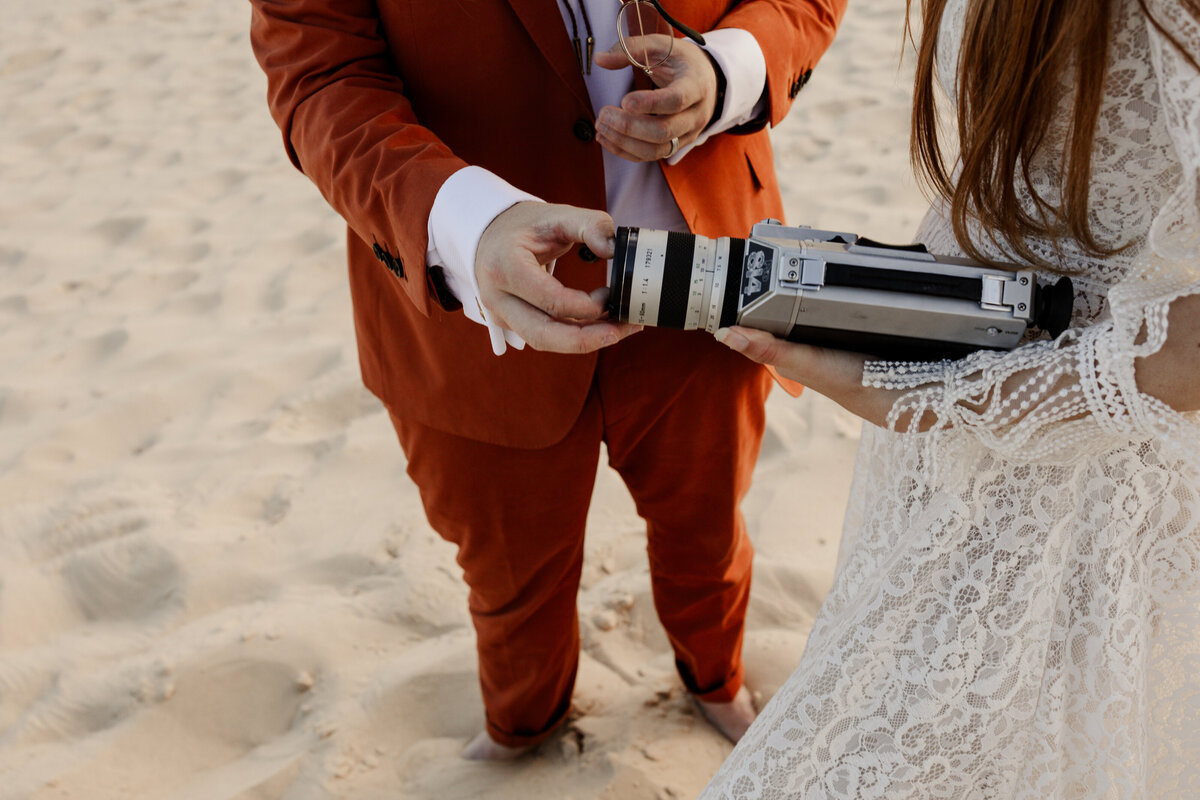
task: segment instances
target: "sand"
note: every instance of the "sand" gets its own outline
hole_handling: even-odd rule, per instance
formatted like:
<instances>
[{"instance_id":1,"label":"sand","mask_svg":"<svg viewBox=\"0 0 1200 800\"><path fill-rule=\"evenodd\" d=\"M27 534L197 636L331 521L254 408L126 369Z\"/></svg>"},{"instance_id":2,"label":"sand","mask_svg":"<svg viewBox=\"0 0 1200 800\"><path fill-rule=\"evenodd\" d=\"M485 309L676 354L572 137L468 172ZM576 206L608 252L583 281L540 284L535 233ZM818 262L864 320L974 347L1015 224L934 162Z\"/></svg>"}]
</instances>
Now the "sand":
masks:
<instances>
[{"instance_id":1,"label":"sand","mask_svg":"<svg viewBox=\"0 0 1200 800\"><path fill-rule=\"evenodd\" d=\"M343 227L308 181L287 164L247 42L248 4L191 0L10 2L0 43L0 742L0 798L162 798L174 800L373 798L683 798L695 796L731 747L691 712L650 599L642 525L615 473L603 467L595 488L580 605L584 651L571 723L534 758L507 765L465 763L457 752L482 723L466 594L452 551L427 525L384 411L360 385L344 270ZM773 132L790 222L850 230L885 240L908 241L926 205L910 179L906 153L910 62L900 63L902 4L865 0L852 4L840 37L785 122ZM769 430L745 510L758 552L746 647L749 685L765 701L793 669L832 574L859 423L814 392L794 401L777 392L769 402Z\"/></svg>"}]
</instances>

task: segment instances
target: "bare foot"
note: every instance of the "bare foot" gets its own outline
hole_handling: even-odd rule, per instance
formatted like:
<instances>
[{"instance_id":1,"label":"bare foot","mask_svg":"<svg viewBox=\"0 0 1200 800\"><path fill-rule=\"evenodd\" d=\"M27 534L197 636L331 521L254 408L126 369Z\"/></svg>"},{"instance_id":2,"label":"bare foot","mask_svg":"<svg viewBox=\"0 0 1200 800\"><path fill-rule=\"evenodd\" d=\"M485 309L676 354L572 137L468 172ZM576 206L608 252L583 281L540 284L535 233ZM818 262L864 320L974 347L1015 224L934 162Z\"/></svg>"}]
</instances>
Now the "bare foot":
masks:
<instances>
[{"instance_id":1,"label":"bare foot","mask_svg":"<svg viewBox=\"0 0 1200 800\"><path fill-rule=\"evenodd\" d=\"M509 747L498 743L491 739L486 731L482 731L467 744L461 752L462 757L469 760L482 760L499 761L515 759L534 749L534 746L516 747Z\"/></svg>"},{"instance_id":2,"label":"bare foot","mask_svg":"<svg viewBox=\"0 0 1200 800\"><path fill-rule=\"evenodd\" d=\"M749 690L743 685L731 702L707 702L692 696L695 705L705 719L733 743L737 743L757 716Z\"/></svg>"}]
</instances>

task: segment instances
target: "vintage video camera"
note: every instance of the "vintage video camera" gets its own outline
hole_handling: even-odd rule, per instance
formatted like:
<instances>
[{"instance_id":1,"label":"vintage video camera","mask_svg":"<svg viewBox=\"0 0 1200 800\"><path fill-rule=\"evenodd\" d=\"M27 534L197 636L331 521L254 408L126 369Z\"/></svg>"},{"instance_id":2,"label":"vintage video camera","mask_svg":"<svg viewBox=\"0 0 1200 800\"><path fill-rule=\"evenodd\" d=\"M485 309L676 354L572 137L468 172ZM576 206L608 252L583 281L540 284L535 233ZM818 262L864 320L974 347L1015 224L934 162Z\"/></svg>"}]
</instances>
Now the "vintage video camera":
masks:
<instances>
[{"instance_id":1,"label":"vintage video camera","mask_svg":"<svg viewBox=\"0 0 1200 800\"><path fill-rule=\"evenodd\" d=\"M931 360L957 358L980 349L1008 350L1018 345L1031 325L1057 337L1069 324L1074 296L1070 279L1063 277L1053 284L1039 284L1032 270L992 268L963 259L930 254L922 244L899 246L882 244L851 233L785 226L775 219L755 224L748 239L725 237L714 239L691 234L619 226L609 278L609 312L616 320L668 328L716 330L734 324L761 329L787 340L861 352L895 360Z\"/></svg>"}]
</instances>

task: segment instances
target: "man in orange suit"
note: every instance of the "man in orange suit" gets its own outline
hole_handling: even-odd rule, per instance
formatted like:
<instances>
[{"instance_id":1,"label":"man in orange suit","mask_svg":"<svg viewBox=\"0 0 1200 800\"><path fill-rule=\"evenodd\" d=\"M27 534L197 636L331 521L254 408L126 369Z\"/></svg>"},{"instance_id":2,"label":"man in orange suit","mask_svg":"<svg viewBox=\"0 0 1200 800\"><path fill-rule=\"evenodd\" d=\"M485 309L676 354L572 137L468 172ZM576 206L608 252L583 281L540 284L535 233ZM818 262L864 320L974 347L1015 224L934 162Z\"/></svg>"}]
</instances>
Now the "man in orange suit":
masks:
<instances>
[{"instance_id":1,"label":"man in orange suit","mask_svg":"<svg viewBox=\"0 0 1200 800\"><path fill-rule=\"evenodd\" d=\"M746 235L754 222L783 214L767 127L780 122L832 39L846 0L663 0L632 7L636 14L663 12L675 38L646 36L640 60L617 40L621 0L252 0L252 47L269 80L269 103L290 157L348 223L349 273L363 380L388 408L432 526L457 547L477 636L486 727L463 751L468 758L508 758L527 751L553 732L568 712L579 655L576 597L582 561L584 525L602 443L645 519L653 596L683 683L705 717L735 742L756 713L743 683L742 640L753 553L739 510L760 444L770 377L702 332L634 328L606 320L602 298L615 223L714 235Z\"/></svg>"}]
</instances>

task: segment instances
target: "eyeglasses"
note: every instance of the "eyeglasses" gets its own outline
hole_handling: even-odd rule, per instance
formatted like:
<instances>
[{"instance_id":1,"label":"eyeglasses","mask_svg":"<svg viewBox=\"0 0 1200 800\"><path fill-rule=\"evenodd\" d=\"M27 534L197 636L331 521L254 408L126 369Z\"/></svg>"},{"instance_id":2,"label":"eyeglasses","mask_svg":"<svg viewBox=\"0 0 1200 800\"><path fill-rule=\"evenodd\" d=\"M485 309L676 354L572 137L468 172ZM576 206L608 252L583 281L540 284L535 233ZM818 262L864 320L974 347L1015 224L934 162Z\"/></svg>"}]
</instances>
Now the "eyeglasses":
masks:
<instances>
[{"instance_id":1,"label":"eyeglasses","mask_svg":"<svg viewBox=\"0 0 1200 800\"><path fill-rule=\"evenodd\" d=\"M659 66L666 62L672 52L675 37L671 29L677 30L685 36L703 46L705 41L702 35L671 17L662 7L658 0L623 0L617 19L617 30L619 42L629 61L649 75Z\"/></svg>"}]
</instances>

